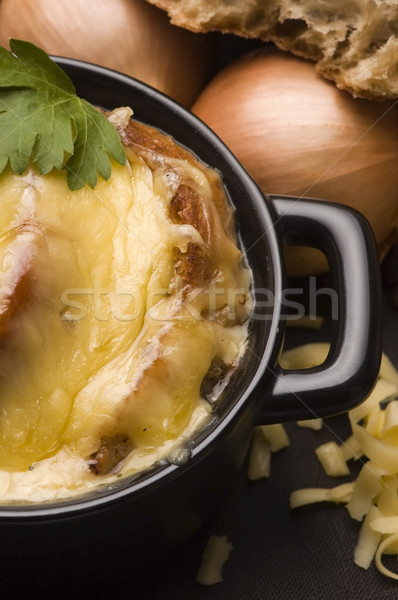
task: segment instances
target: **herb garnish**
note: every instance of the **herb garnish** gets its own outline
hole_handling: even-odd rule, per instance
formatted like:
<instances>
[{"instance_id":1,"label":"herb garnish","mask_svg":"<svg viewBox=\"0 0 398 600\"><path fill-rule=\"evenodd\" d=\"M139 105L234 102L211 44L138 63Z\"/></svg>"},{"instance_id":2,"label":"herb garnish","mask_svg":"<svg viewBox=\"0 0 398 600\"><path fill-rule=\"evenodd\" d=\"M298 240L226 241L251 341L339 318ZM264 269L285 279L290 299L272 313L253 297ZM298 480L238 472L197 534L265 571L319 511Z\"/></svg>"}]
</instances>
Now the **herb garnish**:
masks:
<instances>
[{"instance_id":1,"label":"herb garnish","mask_svg":"<svg viewBox=\"0 0 398 600\"><path fill-rule=\"evenodd\" d=\"M106 117L85 100L78 97L73 83L64 71L42 50L30 42L12 39L10 43L11 52L0 46L0 174L4 170L8 162L15 173L22 174L31 162L36 165L41 174L47 174L54 168L58 170L66 169L68 185L71 190L81 189L87 182L94 189L98 172L105 180L111 176L110 155L120 164L125 164L125 152L116 129Z\"/></svg>"}]
</instances>

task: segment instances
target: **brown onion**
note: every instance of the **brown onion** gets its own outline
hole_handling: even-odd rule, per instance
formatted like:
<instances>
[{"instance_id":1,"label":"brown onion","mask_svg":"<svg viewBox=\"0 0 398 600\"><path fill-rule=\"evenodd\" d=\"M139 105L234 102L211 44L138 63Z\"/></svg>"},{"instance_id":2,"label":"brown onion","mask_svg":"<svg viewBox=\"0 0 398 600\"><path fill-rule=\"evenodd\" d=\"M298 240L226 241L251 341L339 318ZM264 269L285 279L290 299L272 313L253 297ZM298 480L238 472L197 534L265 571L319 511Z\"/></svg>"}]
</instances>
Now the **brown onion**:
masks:
<instances>
[{"instance_id":1,"label":"brown onion","mask_svg":"<svg viewBox=\"0 0 398 600\"><path fill-rule=\"evenodd\" d=\"M162 11L142 0L2 0L0 7L0 44L7 48L9 38L23 39L34 43L50 54L81 59L121 71L145 82L162 91L184 104L191 104L208 79L211 62L211 46L209 38L189 32L170 24L167 15Z\"/></svg>"},{"instance_id":2,"label":"brown onion","mask_svg":"<svg viewBox=\"0 0 398 600\"><path fill-rule=\"evenodd\" d=\"M230 148L265 193L318 198L352 206L364 214L372 226L382 257L397 236L398 222L398 109L393 103L356 99L318 75L312 63L276 50L272 47L265 47L243 57L220 72L203 91L191 109L213 129ZM327 271L327 264L321 252L307 249L287 251L289 272L297 275Z\"/></svg>"}]
</instances>

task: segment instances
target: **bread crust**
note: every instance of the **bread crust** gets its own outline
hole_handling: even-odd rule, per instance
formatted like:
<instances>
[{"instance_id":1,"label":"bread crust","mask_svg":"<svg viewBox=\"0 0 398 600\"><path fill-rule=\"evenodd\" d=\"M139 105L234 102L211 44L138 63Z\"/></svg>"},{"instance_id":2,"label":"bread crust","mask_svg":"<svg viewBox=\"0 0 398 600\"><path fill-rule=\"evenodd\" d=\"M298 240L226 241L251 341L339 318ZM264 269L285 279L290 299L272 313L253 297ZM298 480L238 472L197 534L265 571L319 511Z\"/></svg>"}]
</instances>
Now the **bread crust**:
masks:
<instances>
[{"instance_id":1,"label":"bread crust","mask_svg":"<svg viewBox=\"0 0 398 600\"><path fill-rule=\"evenodd\" d=\"M176 277L179 283L178 287L201 287L210 281L215 275L217 270L214 260L215 250L212 245L213 239L216 235L211 229L211 218L205 201L198 192L185 183L181 183L174 192L169 205L169 216L171 221L177 224L191 225L199 234L204 243L204 247L189 241L186 251L182 253L178 246L174 248L174 263ZM224 234L233 237L232 209L227 202L226 196L214 171L198 161L194 155L185 148L176 143L173 138L152 127L135 120L131 119L126 127L119 131L122 141L126 148L134 148L138 154L144 156L149 164L160 157L185 160L206 174L212 193L212 200L223 224Z\"/></svg>"},{"instance_id":2,"label":"bread crust","mask_svg":"<svg viewBox=\"0 0 398 600\"><path fill-rule=\"evenodd\" d=\"M218 31L274 43L280 48L316 62L316 69L325 77L334 81L337 87L350 92L353 96L378 99L393 99L398 97L398 3L394 0L322 0L305 0L299 3L289 0L218 0L146 0L169 13L171 23L195 32Z\"/></svg>"}]
</instances>

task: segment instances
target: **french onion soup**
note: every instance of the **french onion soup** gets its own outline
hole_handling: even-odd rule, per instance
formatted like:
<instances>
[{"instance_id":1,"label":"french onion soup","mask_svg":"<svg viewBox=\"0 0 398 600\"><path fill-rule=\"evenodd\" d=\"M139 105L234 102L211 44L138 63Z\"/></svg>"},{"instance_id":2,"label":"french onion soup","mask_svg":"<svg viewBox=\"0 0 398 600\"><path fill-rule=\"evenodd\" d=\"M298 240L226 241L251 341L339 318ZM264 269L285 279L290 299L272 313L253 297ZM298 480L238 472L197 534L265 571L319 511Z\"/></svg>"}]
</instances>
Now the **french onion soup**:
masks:
<instances>
[{"instance_id":1,"label":"french onion soup","mask_svg":"<svg viewBox=\"0 0 398 600\"><path fill-rule=\"evenodd\" d=\"M210 420L220 395L239 365L247 345L247 322L251 311L250 274L237 243L233 210L226 196L219 174L197 160L190 152L159 131L133 119L129 108L118 109L107 115L118 131L128 156L125 166L112 162L112 176L107 180L100 178L96 186L72 191L67 186L65 172L53 171L43 176L31 165L21 176L7 168L0 177L1 212L0 349L0 501L40 501L67 497L148 469L159 461L170 459Z\"/></svg>"}]
</instances>

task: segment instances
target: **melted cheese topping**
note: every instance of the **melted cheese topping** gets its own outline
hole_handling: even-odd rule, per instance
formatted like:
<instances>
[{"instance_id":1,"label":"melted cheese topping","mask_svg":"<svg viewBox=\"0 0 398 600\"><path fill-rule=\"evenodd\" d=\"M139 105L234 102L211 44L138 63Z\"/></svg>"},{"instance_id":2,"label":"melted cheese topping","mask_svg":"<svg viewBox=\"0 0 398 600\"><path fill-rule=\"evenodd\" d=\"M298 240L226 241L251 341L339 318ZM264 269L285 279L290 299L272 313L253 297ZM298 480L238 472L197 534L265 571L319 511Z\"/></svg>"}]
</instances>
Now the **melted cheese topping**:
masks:
<instances>
[{"instance_id":1,"label":"melted cheese topping","mask_svg":"<svg viewBox=\"0 0 398 600\"><path fill-rule=\"evenodd\" d=\"M111 180L99 182L95 189L68 190L64 176L56 172L42 177L33 168L20 177L8 170L0 179L1 212L0 220L0 318L0 500L38 501L67 496L146 468L173 452L208 419L212 407L201 395L201 384L216 356L232 369L237 366L246 346L247 329L242 318L226 324L217 315L237 310L249 312L249 271L241 266L241 253L225 230L211 200L212 192L204 172L180 158L152 167L132 150L125 168L114 164ZM169 213L170 201L178 183L184 181L200 192L201 201L205 203L213 240L214 277L201 286L181 286L176 267L176 247L183 256L191 242L206 249L207 244L193 225L173 222ZM90 456L98 450L101 438L122 432L132 440L133 450L114 471L99 478L89 467Z\"/></svg>"}]
</instances>

